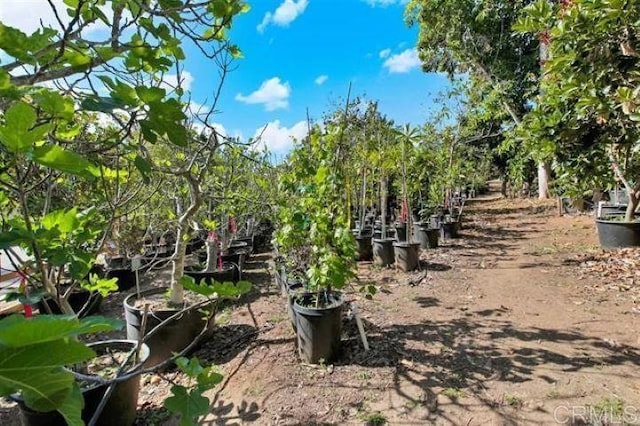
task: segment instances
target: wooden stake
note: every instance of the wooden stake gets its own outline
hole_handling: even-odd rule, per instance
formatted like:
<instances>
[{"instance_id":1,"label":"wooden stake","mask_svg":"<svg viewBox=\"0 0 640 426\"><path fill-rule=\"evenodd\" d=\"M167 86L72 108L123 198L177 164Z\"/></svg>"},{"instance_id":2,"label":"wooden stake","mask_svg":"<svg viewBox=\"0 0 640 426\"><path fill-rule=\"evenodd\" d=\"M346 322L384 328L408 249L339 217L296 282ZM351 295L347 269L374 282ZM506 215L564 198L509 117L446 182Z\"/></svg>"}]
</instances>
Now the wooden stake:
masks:
<instances>
[{"instance_id":1,"label":"wooden stake","mask_svg":"<svg viewBox=\"0 0 640 426\"><path fill-rule=\"evenodd\" d=\"M351 303L351 307L359 332L365 351L369 351L369 346L362 321L359 312L355 303Z\"/></svg>"}]
</instances>

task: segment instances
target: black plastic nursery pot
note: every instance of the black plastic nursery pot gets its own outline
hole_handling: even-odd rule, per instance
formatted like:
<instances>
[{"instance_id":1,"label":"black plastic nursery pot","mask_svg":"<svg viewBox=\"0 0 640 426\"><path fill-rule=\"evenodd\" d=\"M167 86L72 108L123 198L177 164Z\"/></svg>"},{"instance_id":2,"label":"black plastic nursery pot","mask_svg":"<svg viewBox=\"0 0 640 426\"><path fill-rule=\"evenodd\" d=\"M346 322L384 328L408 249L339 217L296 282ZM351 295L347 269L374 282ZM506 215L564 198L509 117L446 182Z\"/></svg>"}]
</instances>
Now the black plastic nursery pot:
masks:
<instances>
[{"instance_id":1,"label":"black plastic nursery pot","mask_svg":"<svg viewBox=\"0 0 640 426\"><path fill-rule=\"evenodd\" d=\"M184 273L186 275L193 278L198 283L203 280L207 283L211 284L213 281L220 282L230 282L237 283L241 278L241 273L238 265L233 263L223 262L223 264L212 271L203 271L204 268L189 267L185 268Z\"/></svg>"},{"instance_id":2,"label":"black plastic nursery pot","mask_svg":"<svg viewBox=\"0 0 640 426\"><path fill-rule=\"evenodd\" d=\"M636 221L630 222L611 220L596 219L596 224L599 241L602 248L609 249L632 247L640 247L640 222Z\"/></svg>"},{"instance_id":3,"label":"black plastic nursery pot","mask_svg":"<svg viewBox=\"0 0 640 426\"><path fill-rule=\"evenodd\" d=\"M196 236L187 242L186 251L187 255L195 252L201 249L205 246L205 239L204 239L200 236Z\"/></svg>"},{"instance_id":4,"label":"black plastic nursery pot","mask_svg":"<svg viewBox=\"0 0 640 426\"><path fill-rule=\"evenodd\" d=\"M105 272L105 278L117 278L118 291L126 291L134 287L136 282L135 273L129 266L128 268L108 269Z\"/></svg>"},{"instance_id":5,"label":"black plastic nursery pot","mask_svg":"<svg viewBox=\"0 0 640 426\"><path fill-rule=\"evenodd\" d=\"M226 263L230 263L238 266L239 271L243 270L245 262L249 255L249 250L246 246L245 248L230 248L227 253L221 255L222 261Z\"/></svg>"},{"instance_id":6,"label":"black plastic nursery pot","mask_svg":"<svg viewBox=\"0 0 640 426\"><path fill-rule=\"evenodd\" d=\"M112 426L116 425L129 426L135 422L138 397L140 386L140 375L134 375L121 382L117 383L97 421L97 426ZM66 426L67 424L63 417L56 411L46 412L37 412L28 408L20 397L11 396L19 405L22 426ZM84 402L82 413L82 418L85 424L89 422L101 401L108 387L107 385L91 385L86 387L80 386ZM137 342L130 340L110 340L87 344L99 355L105 355L108 350L121 350L129 352L137 347ZM140 358L138 362L126 371L126 375L134 374L142 368L150 353L149 347L143 344L140 353Z\"/></svg>"},{"instance_id":7,"label":"black plastic nursery pot","mask_svg":"<svg viewBox=\"0 0 640 426\"><path fill-rule=\"evenodd\" d=\"M368 233L369 234L356 234L355 237L357 244L358 248L357 261L369 261L373 259L372 234Z\"/></svg>"},{"instance_id":8,"label":"black plastic nursery pot","mask_svg":"<svg viewBox=\"0 0 640 426\"><path fill-rule=\"evenodd\" d=\"M315 308L317 293L304 293L293 300L293 305L296 321L296 330L299 356L306 362L312 364L332 362L340 353L342 325L342 309L344 302L341 293L333 292L326 296L328 300L324 307Z\"/></svg>"},{"instance_id":9,"label":"black plastic nursery pot","mask_svg":"<svg viewBox=\"0 0 640 426\"><path fill-rule=\"evenodd\" d=\"M431 229L440 229L441 218L440 215L436 215L438 214L434 215L431 215L429 218L429 225Z\"/></svg>"},{"instance_id":10,"label":"black plastic nursery pot","mask_svg":"<svg viewBox=\"0 0 640 426\"><path fill-rule=\"evenodd\" d=\"M189 309L160 328L157 328L159 324L178 313L182 309L167 309L149 312L147 317L146 336L143 341L149 346L150 355L145 363L145 367L153 367L172 357L174 352L180 352L192 343L206 326L208 331L204 333L203 338L210 337L215 325L213 317L209 322L207 313L202 311L211 307L206 305L198 308ZM127 339L137 341L140 336L140 328L142 323L143 309L136 307L134 302L139 298L135 293L128 296L123 302L127 329ZM141 298L147 297L168 292L168 287L147 290L140 293Z\"/></svg>"},{"instance_id":11,"label":"black plastic nursery pot","mask_svg":"<svg viewBox=\"0 0 640 426\"><path fill-rule=\"evenodd\" d=\"M395 223L394 227L396 231L396 240L399 241L406 241L407 239L407 224L405 223Z\"/></svg>"},{"instance_id":12,"label":"black plastic nursery pot","mask_svg":"<svg viewBox=\"0 0 640 426\"><path fill-rule=\"evenodd\" d=\"M403 271L407 272L415 270L419 265L419 251L420 243L394 242L393 245L394 249L396 266Z\"/></svg>"},{"instance_id":13,"label":"black plastic nursery pot","mask_svg":"<svg viewBox=\"0 0 640 426\"><path fill-rule=\"evenodd\" d=\"M600 206L599 211L599 216L596 218L599 219L605 218L608 216L614 216L625 215L627 207L626 203L625 205L604 205ZM598 213L598 211L595 212Z\"/></svg>"},{"instance_id":14,"label":"black plastic nursery pot","mask_svg":"<svg viewBox=\"0 0 640 426\"><path fill-rule=\"evenodd\" d=\"M387 238L385 239L373 239L372 242L373 258L374 264L381 266L391 266L394 262L394 246L393 248L394 239Z\"/></svg>"},{"instance_id":15,"label":"black plastic nursery pot","mask_svg":"<svg viewBox=\"0 0 640 426\"><path fill-rule=\"evenodd\" d=\"M254 237L253 235L251 236L241 237L237 237L232 241L234 242L236 241L241 243L245 243L248 245L244 246L248 249L248 252L250 255L253 251L254 243Z\"/></svg>"},{"instance_id":16,"label":"black plastic nursery pot","mask_svg":"<svg viewBox=\"0 0 640 426\"><path fill-rule=\"evenodd\" d=\"M131 264L131 260L124 256L113 256L111 257L106 257L105 260L107 269L116 269L129 268Z\"/></svg>"},{"instance_id":17,"label":"black plastic nursery pot","mask_svg":"<svg viewBox=\"0 0 640 426\"><path fill-rule=\"evenodd\" d=\"M297 323L296 314L293 308L294 301L303 291L304 287L304 283L302 279L298 278L291 278L286 280L287 301L286 306L287 310L294 333L297 329Z\"/></svg>"},{"instance_id":18,"label":"black plastic nursery pot","mask_svg":"<svg viewBox=\"0 0 640 426\"><path fill-rule=\"evenodd\" d=\"M438 248L439 229L432 229L429 225L425 223L426 224L420 224L416 233L416 239L420 244L420 248L425 249L429 249Z\"/></svg>"},{"instance_id":19,"label":"black plastic nursery pot","mask_svg":"<svg viewBox=\"0 0 640 426\"><path fill-rule=\"evenodd\" d=\"M458 231L460 225L458 221L452 221L448 222L441 222L440 227L440 237L443 239L447 239L458 238Z\"/></svg>"}]
</instances>

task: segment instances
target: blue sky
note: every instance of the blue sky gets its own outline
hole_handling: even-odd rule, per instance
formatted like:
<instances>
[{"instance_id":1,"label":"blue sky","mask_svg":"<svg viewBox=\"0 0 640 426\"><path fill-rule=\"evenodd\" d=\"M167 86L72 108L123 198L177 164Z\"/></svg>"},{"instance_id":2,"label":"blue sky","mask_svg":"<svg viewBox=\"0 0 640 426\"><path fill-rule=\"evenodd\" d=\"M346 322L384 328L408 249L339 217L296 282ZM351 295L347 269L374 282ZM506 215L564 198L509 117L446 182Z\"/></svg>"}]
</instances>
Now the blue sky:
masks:
<instances>
[{"instance_id":1,"label":"blue sky","mask_svg":"<svg viewBox=\"0 0 640 426\"><path fill-rule=\"evenodd\" d=\"M423 124L433 106L433 98L448 84L444 76L422 72L414 49L417 38L417 28L408 28L403 21L404 0L248 0L252 10L236 19L230 38L243 50L244 58L235 63L236 68L227 78L217 108L222 112L213 119L230 135L245 139L257 135L264 127L263 142L280 157L291 148L291 136L300 138L305 134L307 108L312 119L319 119L345 97L351 81L353 95L362 95L371 100L378 100L381 111L400 124ZM210 98L217 81L217 70L193 48L189 48L183 76L192 93L192 99L199 104ZM36 10L46 14L49 10L46 0L0 0L0 20L28 31L35 29L40 18L47 24L52 16L35 16ZM53 0L55 5L63 0Z\"/></svg>"},{"instance_id":2,"label":"blue sky","mask_svg":"<svg viewBox=\"0 0 640 426\"><path fill-rule=\"evenodd\" d=\"M270 0L251 3L252 10L235 21L231 37L243 51L245 58L237 62L238 68L229 76L219 105L222 112L216 119L231 134L241 134L244 138L254 136L264 125L269 125L263 136L265 144L275 151L285 151L289 148L288 134L301 135L305 128L306 108L313 119L320 119L323 113L332 109L339 100L345 98L351 81L353 95L363 95L372 100L378 100L381 111L400 123L422 124L432 106L433 97L448 83L443 76L421 72L414 48L417 38L417 28L408 28L403 21L404 5L402 1L328 0ZM205 86L197 83L207 79L207 66L195 61L185 66L194 78L194 100L203 99ZM267 26L262 25L266 15Z\"/></svg>"}]
</instances>

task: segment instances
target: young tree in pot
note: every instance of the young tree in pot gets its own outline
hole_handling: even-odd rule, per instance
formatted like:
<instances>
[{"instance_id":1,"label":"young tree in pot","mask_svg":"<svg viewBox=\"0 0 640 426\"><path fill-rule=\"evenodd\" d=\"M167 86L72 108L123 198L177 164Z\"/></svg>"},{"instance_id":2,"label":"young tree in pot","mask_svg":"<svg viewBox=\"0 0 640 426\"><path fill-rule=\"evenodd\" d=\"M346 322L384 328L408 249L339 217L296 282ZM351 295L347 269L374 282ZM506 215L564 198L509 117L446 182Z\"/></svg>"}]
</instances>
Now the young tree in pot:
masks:
<instances>
[{"instance_id":1,"label":"young tree in pot","mask_svg":"<svg viewBox=\"0 0 640 426\"><path fill-rule=\"evenodd\" d=\"M345 201L345 184L341 158L343 151L341 126L330 123L325 134L315 129L303 144L297 146L288 158L289 170L280 177L280 184L283 194L283 202L280 206L280 228L276 234L276 242L283 252L294 248L303 241L310 246L309 268L307 274L309 292L302 295L295 300L293 308L296 312L299 353L304 360L310 363L332 360L339 352L341 333L341 317L343 298L339 292L355 275L355 263L356 245L350 229Z\"/></svg>"},{"instance_id":2,"label":"young tree in pot","mask_svg":"<svg viewBox=\"0 0 640 426\"><path fill-rule=\"evenodd\" d=\"M376 103L370 105L367 111L369 124L372 129L371 143L367 158L373 168L374 174L378 178L379 194L378 200L380 215L380 237L372 240L374 263L384 266L388 266L394 263L393 239L388 237L388 228L389 212L388 201L390 176L398 171L398 166L401 153L401 149L393 128L393 122L380 114Z\"/></svg>"},{"instance_id":3,"label":"young tree in pot","mask_svg":"<svg viewBox=\"0 0 640 426\"><path fill-rule=\"evenodd\" d=\"M610 0L599 2L576 0L555 4L539 0L525 10L516 26L519 31L543 35L548 42L548 57L542 68L544 73L540 82L540 93L533 110L528 114L517 135L534 149L558 157L557 166L560 172L569 171L576 174L575 181L587 179L597 171L602 171L607 161L611 169L610 175L623 184L627 192L628 200L624 223L617 224L599 220L598 227L602 246L640 245L640 229L633 224L635 212L640 201L640 168L637 154L640 137L640 110L637 99L640 77L636 71L640 63L639 34L640 2L634 1L620 3ZM576 159L585 160L576 167Z\"/></svg>"},{"instance_id":4,"label":"young tree in pot","mask_svg":"<svg viewBox=\"0 0 640 426\"><path fill-rule=\"evenodd\" d=\"M402 170L401 168L402 182L402 186L401 191L402 195L401 218L402 222L405 226L405 240L398 236L398 241L394 243L395 261L397 266L404 271L411 271L415 269L419 266L419 252L420 244L414 242L413 233L413 217L407 181L407 167L408 159L414 151L415 147L421 136L418 130L407 125L398 133L399 142L401 146Z\"/></svg>"}]
</instances>

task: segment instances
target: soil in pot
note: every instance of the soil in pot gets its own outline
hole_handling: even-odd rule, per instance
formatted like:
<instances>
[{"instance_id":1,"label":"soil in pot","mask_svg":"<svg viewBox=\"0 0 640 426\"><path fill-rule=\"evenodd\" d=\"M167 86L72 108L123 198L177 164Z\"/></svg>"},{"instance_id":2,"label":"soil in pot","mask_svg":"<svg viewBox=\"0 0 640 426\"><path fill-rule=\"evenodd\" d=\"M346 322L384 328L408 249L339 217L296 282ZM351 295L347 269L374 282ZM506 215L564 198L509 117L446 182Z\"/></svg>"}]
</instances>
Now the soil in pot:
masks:
<instances>
[{"instance_id":1,"label":"soil in pot","mask_svg":"<svg viewBox=\"0 0 640 426\"><path fill-rule=\"evenodd\" d=\"M393 244L394 240L390 238L385 239L373 239L372 242L373 258L374 264L382 266L391 266L394 262L394 249Z\"/></svg>"},{"instance_id":2,"label":"soil in pot","mask_svg":"<svg viewBox=\"0 0 640 426\"><path fill-rule=\"evenodd\" d=\"M140 385L140 376L136 375L117 384L97 421L97 426L110 426L117 425L128 426L134 423L136 415L138 396ZM125 361L130 351L137 347L137 342L125 340L114 340L98 342L87 344L96 351L97 357L89 362L85 374L95 374L107 379L114 378L119 368L114 361L121 363ZM21 423L25 426L66 426L66 421L57 411L47 412L36 412L25 406L20 397L14 399L18 402L20 409ZM82 412L83 422L88 423L95 412L107 389L108 385L86 384L80 383L84 404ZM125 370L128 375L140 370L149 356L149 347L145 344L140 351L140 360Z\"/></svg>"},{"instance_id":3,"label":"soil in pot","mask_svg":"<svg viewBox=\"0 0 640 426\"><path fill-rule=\"evenodd\" d=\"M419 265L419 251L420 243L395 242L393 243L394 249L396 266L403 271L407 272L415 270Z\"/></svg>"},{"instance_id":4,"label":"soil in pot","mask_svg":"<svg viewBox=\"0 0 640 426\"><path fill-rule=\"evenodd\" d=\"M214 318L208 320L208 313L213 307L207 304L198 308L187 309L180 315L158 329L159 324L177 313L183 309L174 309L166 307L166 294L169 288L155 288L140 293L140 299L135 293L128 296L123 302L127 329L127 339L138 341L145 303L149 303L153 308L150 308L147 318L146 336L144 342L149 346L150 355L145 363L145 367L152 367L172 357L174 352L179 352L191 344L206 326L207 330L202 337L203 340L212 334L215 324ZM185 292L186 302L184 307L193 306L205 299L200 296Z\"/></svg>"},{"instance_id":5,"label":"soil in pot","mask_svg":"<svg viewBox=\"0 0 640 426\"><path fill-rule=\"evenodd\" d=\"M640 221L628 222L624 221L624 216L620 216L620 220L606 220L613 218L610 216L604 219L597 219L596 224L600 246L606 249L610 249L630 247L640 247Z\"/></svg>"},{"instance_id":6,"label":"soil in pot","mask_svg":"<svg viewBox=\"0 0 640 426\"><path fill-rule=\"evenodd\" d=\"M342 319L342 308L344 303L341 294L333 292L327 296L324 307L315 308L317 293L305 293L294 299L293 308L295 313L297 329L296 330L299 355L303 361L312 364L316 364L322 361L326 363L332 362L339 354L341 343Z\"/></svg>"}]
</instances>

